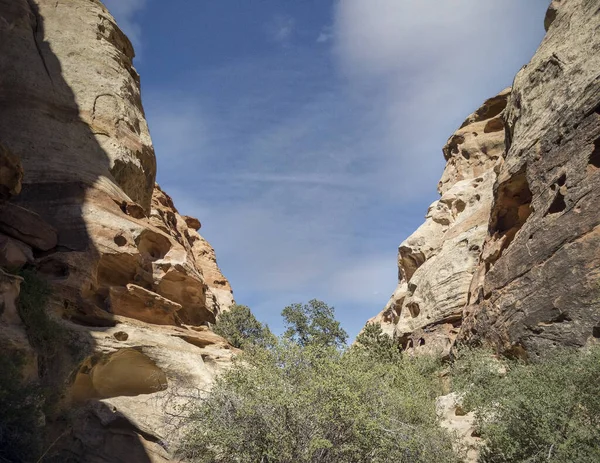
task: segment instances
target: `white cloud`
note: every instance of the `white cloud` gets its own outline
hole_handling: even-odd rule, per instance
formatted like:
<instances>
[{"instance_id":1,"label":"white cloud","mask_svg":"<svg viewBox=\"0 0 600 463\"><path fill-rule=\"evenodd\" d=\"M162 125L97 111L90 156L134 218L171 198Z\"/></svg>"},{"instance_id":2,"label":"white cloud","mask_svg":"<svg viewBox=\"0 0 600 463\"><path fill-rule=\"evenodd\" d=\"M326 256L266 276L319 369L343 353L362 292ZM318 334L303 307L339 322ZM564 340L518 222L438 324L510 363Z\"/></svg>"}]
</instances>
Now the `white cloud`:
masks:
<instances>
[{"instance_id":1,"label":"white cloud","mask_svg":"<svg viewBox=\"0 0 600 463\"><path fill-rule=\"evenodd\" d=\"M104 0L104 4L115 18L119 26L132 42L138 54L141 52L141 27L136 21L136 16L141 10L145 8L148 0Z\"/></svg>"},{"instance_id":2,"label":"white cloud","mask_svg":"<svg viewBox=\"0 0 600 463\"><path fill-rule=\"evenodd\" d=\"M316 40L317 43L326 43L333 39L333 34L332 27L330 26L326 26L321 29L321 30Z\"/></svg>"},{"instance_id":3,"label":"white cloud","mask_svg":"<svg viewBox=\"0 0 600 463\"><path fill-rule=\"evenodd\" d=\"M286 303L318 297L345 311L348 330L357 332L361 324L383 307L396 282L396 246L419 225L432 199L443 164L441 146L467 115L485 99L509 84L517 69L527 61L541 35L544 0L503 0L367 0L338 0L333 28L322 30L321 44L306 52L299 47L269 60L258 58L185 74L168 89L145 91L145 101L159 162L159 179L184 214L197 215L240 302L252 304L258 315L273 321ZM286 46L294 37L295 23L290 17L276 17L266 30L273 42ZM330 71L331 45L338 75Z\"/></svg>"},{"instance_id":4,"label":"white cloud","mask_svg":"<svg viewBox=\"0 0 600 463\"><path fill-rule=\"evenodd\" d=\"M291 16L277 15L266 25L266 31L269 39L281 45L287 45L292 38L295 28L295 21Z\"/></svg>"}]
</instances>

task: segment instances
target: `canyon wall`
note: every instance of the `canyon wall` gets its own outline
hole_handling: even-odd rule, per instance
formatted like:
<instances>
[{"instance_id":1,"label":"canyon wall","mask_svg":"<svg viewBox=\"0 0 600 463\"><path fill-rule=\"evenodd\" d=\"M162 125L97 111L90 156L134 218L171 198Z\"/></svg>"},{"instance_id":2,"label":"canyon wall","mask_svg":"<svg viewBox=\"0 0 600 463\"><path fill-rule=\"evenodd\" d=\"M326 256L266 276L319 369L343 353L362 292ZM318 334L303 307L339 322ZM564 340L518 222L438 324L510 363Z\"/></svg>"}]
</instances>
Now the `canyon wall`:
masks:
<instances>
[{"instance_id":1,"label":"canyon wall","mask_svg":"<svg viewBox=\"0 0 600 463\"><path fill-rule=\"evenodd\" d=\"M165 418L181 404L180 397L198 394L229 361L236 350L209 329L210 324L234 303L231 288L218 267L212 246L198 233L200 221L179 214L170 197L155 184L156 160L141 101L139 76L133 66L134 48L99 0L0 0L0 267L0 343L4 355L21 354L27 361L24 376L61 390L56 413L45 417L48 427L62 433L53 449L59 461L166 461L178 427ZM17 300L24 279L16 274L20 268L34 273L49 283L52 291L45 313L65 332L65 347L55 356L31 343L31 329L20 317ZM73 411L73 424L61 422L65 410Z\"/></svg>"},{"instance_id":2,"label":"canyon wall","mask_svg":"<svg viewBox=\"0 0 600 463\"><path fill-rule=\"evenodd\" d=\"M487 101L467 119L449 140L443 151L447 164L438 186L441 198L430 207L424 224L399 247L399 285L384 310L370 321L381 323L385 331L394 335L405 349L416 352L434 352L446 356L457 341L495 346L500 351L523 357L537 357L555 346L583 346L600 338L600 212L597 206L600 194L600 6L596 0L554 0L545 18L546 36L531 61L517 74L512 87Z\"/></svg>"}]
</instances>

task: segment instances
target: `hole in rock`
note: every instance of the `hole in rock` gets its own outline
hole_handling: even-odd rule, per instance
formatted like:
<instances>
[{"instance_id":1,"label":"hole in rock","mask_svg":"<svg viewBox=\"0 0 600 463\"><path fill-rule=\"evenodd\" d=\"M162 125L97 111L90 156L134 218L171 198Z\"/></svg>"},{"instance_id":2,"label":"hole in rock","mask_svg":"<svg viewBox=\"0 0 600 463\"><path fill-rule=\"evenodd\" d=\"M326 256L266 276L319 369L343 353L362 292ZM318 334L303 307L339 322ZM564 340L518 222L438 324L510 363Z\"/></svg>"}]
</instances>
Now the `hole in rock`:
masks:
<instances>
[{"instance_id":1,"label":"hole in rock","mask_svg":"<svg viewBox=\"0 0 600 463\"><path fill-rule=\"evenodd\" d=\"M559 192L556 196L553 202L548 210L546 214L554 214L559 213L565 210L566 208L566 204L564 198L564 196Z\"/></svg>"},{"instance_id":2,"label":"hole in rock","mask_svg":"<svg viewBox=\"0 0 600 463\"><path fill-rule=\"evenodd\" d=\"M72 396L75 401L82 401L94 398L99 399L122 396L135 396L143 394L150 394L165 390L168 386L166 374L148 356L138 350L131 348L125 348L109 354L104 353L95 355L85 360L79 369L72 387Z\"/></svg>"},{"instance_id":3,"label":"hole in rock","mask_svg":"<svg viewBox=\"0 0 600 463\"><path fill-rule=\"evenodd\" d=\"M136 238L136 244L139 251L143 254L149 255L152 259L157 260L164 258L171 248L171 241L165 236L150 230L146 229Z\"/></svg>"},{"instance_id":4,"label":"hole in rock","mask_svg":"<svg viewBox=\"0 0 600 463\"><path fill-rule=\"evenodd\" d=\"M466 204L463 200L457 199L454 203L453 205L456 213L461 213L465 210L466 206Z\"/></svg>"},{"instance_id":5,"label":"hole in rock","mask_svg":"<svg viewBox=\"0 0 600 463\"><path fill-rule=\"evenodd\" d=\"M97 269L97 279L100 286L124 286L134 280L138 264L137 256L125 253L119 254L103 254L100 259Z\"/></svg>"},{"instance_id":6,"label":"hole in rock","mask_svg":"<svg viewBox=\"0 0 600 463\"><path fill-rule=\"evenodd\" d=\"M41 261L37 266L37 271L42 274L50 278L57 279L65 279L70 275L70 270L68 264L59 261L51 258Z\"/></svg>"},{"instance_id":7,"label":"hole in rock","mask_svg":"<svg viewBox=\"0 0 600 463\"><path fill-rule=\"evenodd\" d=\"M458 416L463 416L467 415L467 413L463 407L459 406L458 405L455 409L455 415Z\"/></svg>"},{"instance_id":8,"label":"hole in rock","mask_svg":"<svg viewBox=\"0 0 600 463\"><path fill-rule=\"evenodd\" d=\"M564 186L566 182L566 174L562 174L560 178L559 178L557 182L558 186Z\"/></svg>"},{"instance_id":9,"label":"hole in rock","mask_svg":"<svg viewBox=\"0 0 600 463\"><path fill-rule=\"evenodd\" d=\"M498 186L495 204L490 225L491 234L496 234L498 239L506 236L500 253L509 246L516 234L522 227L532 212L531 204L532 198L532 194L527 181L526 172L526 166L523 166L520 171L515 174L507 181Z\"/></svg>"},{"instance_id":10,"label":"hole in rock","mask_svg":"<svg viewBox=\"0 0 600 463\"><path fill-rule=\"evenodd\" d=\"M114 241L117 246L121 247L126 245L127 243L127 239L122 235L118 235L114 237Z\"/></svg>"},{"instance_id":11,"label":"hole in rock","mask_svg":"<svg viewBox=\"0 0 600 463\"><path fill-rule=\"evenodd\" d=\"M592 171L596 169L600 169L600 139L595 141L594 145L594 149L593 151L590 155L588 163Z\"/></svg>"},{"instance_id":12,"label":"hole in rock","mask_svg":"<svg viewBox=\"0 0 600 463\"><path fill-rule=\"evenodd\" d=\"M424 346L425 344L426 343L424 338L420 338L418 342L418 346Z\"/></svg>"},{"instance_id":13,"label":"hole in rock","mask_svg":"<svg viewBox=\"0 0 600 463\"><path fill-rule=\"evenodd\" d=\"M592 336L597 339L600 339L600 325L596 326L595 325L592 329Z\"/></svg>"},{"instance_id":14,"label":"hole in rock","mask_svg":"<svg viewBox=\"0 0 600 463\"><path fill-rule=\"evenodd\" d=\"M470 158L470 154L467 150L463 149L462 151L461 149L461 154L464 159L469 160Z\"/></svg>"},{"instance_id":15,"label":"hole in rock","mask_svg":"<svg viewBox=\"0 0 600 463\"><path fill-rule=\"evenodd\" d=\"M453 154L458 154L459 152L458 146L465 141L464 137L460 135L453 135L446 146L444 147L443 152L446 160L449 160Z\"/></svg>"},{"instance_id":16,"label":"hole in rock","mask_svg":"<svg viewBox=\"0 0 600 463\"><path fill-rule=\"evenodd\" d=\"M484 129L484 133L489 133L503 131L504 129L504 124L501 118L494 118L487 122L485 127Z\"/></svg>"},{"instance_id":17,"label":"hole in rock","mask_svg":"<svg viewBox=\"0 0 600 463\"><path fill-rule=\"evenodd\" d=\"M114 338L119 341L125 341L127 340L129 336L126 332L122 331L120 331L113 334Z\"/></svg>"},{"instance_id":18,"label":"hole in rock","mask_svg":"<svg viewBox=\"0 0 600 463\"><path fill-rule=\"evenodd\" d=\"M554 323L559 323L568 322L572 321L572 320L566 312L562 312L556 317L551 321Z\"/></svg>"},{"instance_id":19,"label":"hole in rock","mask_svg":"<svg viewBox=\"0 0 600 463\"><path fill-rule=\"evenodd\" d=\"M400 266L404 272L404 276L407 282L409 282L417 269L425 262L425 255L421 252L415 252L409 247L402 246L400 249Z\"/></svg>"},{"instance_id":20,"label":"hole in rock","mask_svg":"<svg viewBox=\"0 0 600 463\"><path fill-rule=\"evenodd\" d=\"M418 304L414 302L412 302L407 304L407 307L411 315L411 317L416 318L420 313L420 308Z\"/></svg>"}]
</instances>

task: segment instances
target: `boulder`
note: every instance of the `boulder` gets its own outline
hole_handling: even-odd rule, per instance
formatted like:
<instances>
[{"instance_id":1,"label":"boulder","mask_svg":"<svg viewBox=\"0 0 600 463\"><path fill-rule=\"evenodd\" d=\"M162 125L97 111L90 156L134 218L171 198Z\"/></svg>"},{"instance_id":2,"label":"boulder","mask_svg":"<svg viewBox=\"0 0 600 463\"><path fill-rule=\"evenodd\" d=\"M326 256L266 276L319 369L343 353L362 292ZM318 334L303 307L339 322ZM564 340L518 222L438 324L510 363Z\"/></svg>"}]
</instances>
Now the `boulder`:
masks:
<instances>
[{"instance_id":1,"label":"boulder","mask_svg":"<svg viewBox=\"0 0 600 463\"><path fill-rule=\"evenodd\" d=\"M20 162L21 160L0 143L0 200L5 200L13 196L18 195L21 191L23 175L23 169Z\"/></svg>"},{"instance_id":2,"label":"boulder","mask_svg":"<svg viewBox=\"0 0 600 463\"><path fill-rule=\"evenodd\" d=\"M33 263L34 259L32 248L21 241L12 238L1 233L0 234L0 267L11 269L18 269L29 263Z\"/></svg>"},{"instance_id":3,"label":"boulder","mask_svg":"<svg viewBox=\"0 0 600 463\"><path fill-rule=\"evenodd\" d=\"M57 231L36 213L23 207L10 203L0 204L0 231L29 245L41 251L47 251L55 247L58 242L58 238Z\"/></svg>"}]
</instances>

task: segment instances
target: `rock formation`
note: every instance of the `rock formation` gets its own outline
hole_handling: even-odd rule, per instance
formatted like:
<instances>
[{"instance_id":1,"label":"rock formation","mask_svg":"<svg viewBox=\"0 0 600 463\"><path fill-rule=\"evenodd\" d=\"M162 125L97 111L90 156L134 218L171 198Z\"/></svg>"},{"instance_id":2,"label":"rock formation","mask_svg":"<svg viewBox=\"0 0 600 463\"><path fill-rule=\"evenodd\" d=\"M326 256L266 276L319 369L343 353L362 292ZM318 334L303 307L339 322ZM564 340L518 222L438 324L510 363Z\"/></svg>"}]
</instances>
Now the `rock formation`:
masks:
<instances>
[{"instance_id":1,"label":"rock formation","mask_svg":"<svg viewBox=\"0 0 600 463\"><path fill-rule=\"evenodd\" d=\"M466 120L443 148L447 166L438 187L441 198L430 207L424 224L399 247L399 285L384 311L369 321L382 323L386 331L394 334L406 350L433 351L447 355L456 340L494 345L503 352L521 356L537 356L557 345L582 346L600 336L600 256L598 252L600 215L596 206L600 192L600 8L596 0L555 0L549 8L545 23L547 34L531 62L517 74L512 88L489 100Z\"/></svg>"},{"instance_id":2,"label":"rock formation","mask_svg":"<svg viewBox=\"0 0 600 463\"><path fill-rule=\"evenodd\" d=\"M156 161L141 102L139 77L133 66L133 47L99 0L0 0L0 266L11 273L27 265L52 284L52 297L46 312L66 329L76 354L64 357L56 368L43 368L41 376L53 376L52 382L62 386L61 409L76 407L77 422L53 450L67 449L74 461L166 461L166 449L175 436L165 419L165 410L177 405L177 395L195 393L211 382L216 372L229 362L235 350L223 339L209 331L207 326L234 303L231 288L217 266L214 250L198 232L200 221L180 215L170 199L155 183ZM27 353L28 362L34 364L38 353L27 342L26 330L15 307L21 278L2 271L0 285L3 310L0 319L0 344ZM139 458L130 447L128 458L121 460L121 444L128 440L138 442Z\"/></svg>"}]
</instances>

